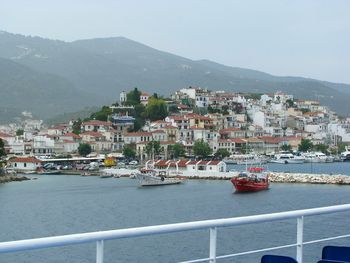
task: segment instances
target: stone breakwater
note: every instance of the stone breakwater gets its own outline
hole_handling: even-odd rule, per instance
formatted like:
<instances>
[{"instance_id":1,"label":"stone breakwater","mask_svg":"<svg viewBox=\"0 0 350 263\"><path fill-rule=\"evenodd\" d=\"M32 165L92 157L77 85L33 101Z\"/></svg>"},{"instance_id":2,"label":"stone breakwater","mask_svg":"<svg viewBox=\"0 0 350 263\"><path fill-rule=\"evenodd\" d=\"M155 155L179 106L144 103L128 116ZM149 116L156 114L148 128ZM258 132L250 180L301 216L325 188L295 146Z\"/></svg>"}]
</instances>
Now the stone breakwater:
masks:
<instances>
[{"instance_id":1,"label":"stone breakwater","mask_svg":"<svg viewBox=\"0 0 350 263\"><path fill-rule=\"evenodd\" d=\"M338 174L337 175L323 174L318 174L296 173L286 173L276 172L272 172L269 174L269 178L270 182L287 183L299 183L322 184L333 184L346 185L350 185L350 176Z\"/></svg>"},{"instance_id":2,"label":"stone breakwater","mask_svg":"<svg viewBox=\"0 0 350 263\"><path fill-rule=\"evenodd\" d=\"M337 175L325 174L318 174L296 173L273 172L269 172L269 181L273 183L293 183L316 184L331 184L346 185L350 185L350 176L338 174ZM193 176L188 176L187 179L197 179L201 180L205 179L210 180L228 180L233 177L238 175L238 171L231 174L233 175L217 176L205 176L201 175Z\"/></svg>"},{"instance_id":3,"label":"stone breakwater","mask_svg":"<svg viewBox=\"0 0 350 263\"><path fill-rule=\"evenodd\" d=\"M24 176L10 175L0 175L0 183L5 183L15 181L19 181L30 180L30 178Z\"/></svg>"}]
</instances>

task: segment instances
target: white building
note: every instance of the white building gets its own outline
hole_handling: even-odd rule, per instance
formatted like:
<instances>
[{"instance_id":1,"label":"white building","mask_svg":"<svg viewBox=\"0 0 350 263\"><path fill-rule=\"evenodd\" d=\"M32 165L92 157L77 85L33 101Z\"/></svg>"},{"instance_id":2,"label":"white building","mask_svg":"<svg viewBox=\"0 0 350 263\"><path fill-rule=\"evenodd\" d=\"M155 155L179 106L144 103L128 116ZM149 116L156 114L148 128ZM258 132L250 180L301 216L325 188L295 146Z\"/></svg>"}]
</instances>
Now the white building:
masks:
<instances>
[{"instance_id":1,"label":"white building","mask_svg":"<svg viewBox=\"0 0 350 263\"><path fill-rule=\"evenodd\" d=\"M123 90L120 94L119 99L121 103L128 101L127 100L127 93L124 91Z\"/></svg>"},{"instance_id":2,"label":"white building","mask_svg":"<svg viewBox=\"0 0 350 263\"><path fill-rule=\"evenodd\" d=\"M21 172L22 171L34 171L41 167L41 161L37 159L34 157L20 157L16 158L9 160L11 167L17 171Z\"/></svg>"}]
</instances>

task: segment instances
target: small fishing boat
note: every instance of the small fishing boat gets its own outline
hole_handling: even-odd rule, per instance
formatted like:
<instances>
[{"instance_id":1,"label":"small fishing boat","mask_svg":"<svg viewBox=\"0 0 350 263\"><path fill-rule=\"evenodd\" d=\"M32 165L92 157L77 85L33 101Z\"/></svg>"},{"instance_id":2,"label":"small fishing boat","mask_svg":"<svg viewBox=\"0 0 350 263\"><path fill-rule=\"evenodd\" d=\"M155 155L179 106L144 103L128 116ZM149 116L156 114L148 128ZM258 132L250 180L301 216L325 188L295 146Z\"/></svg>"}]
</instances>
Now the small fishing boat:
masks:
<instances>
[{"instance_id":1,"label":"small fishing boat","mask_svg":"<svg viewBox=\"0 0 350 263\"><path fill-rule=\"evenodd\" d=\"M268 174L263 167L251 167L246 170L248 171L241 172L236 176L231 179L231 181L235 188L237 192L253 192L263 190L267 190L269 187L269 183Z\"/></svg>"},{"instance_id":2,"label":"small fishing boat","mask_svg":"<svg viewBox=\"0 0 350 263\"><path fill-rule=\"evenodd\" d=\"M140 169L140 171L136 174L136 178L138 179L141 186L155 186L166 185L179 184L183 182L185 178L179 177L167 177L167 175L166 171L158 171L151 169Z\"/></svg>"},{"instance_id":3,"label":"small fishing boat","mask_svg":"<svg viewBox=\"0 0 350 263\"><path fill-rule=\"evenodd\" d=\"M58 175L62 173L60 170L40 170L42 171L38 171L37 174L53 175Z\"/></svg>"},{"instance_id":4,"label":"small fishing boat","mask_svg":"<svg viewBox=\"0 0 350 263\"><path fill-rule=\"evenodd\" d=\"M114 174L105 172L99 175L101 176L98 177L103 178L110 178L114 176L112 175Z\"/></svg>"}]
</instances>

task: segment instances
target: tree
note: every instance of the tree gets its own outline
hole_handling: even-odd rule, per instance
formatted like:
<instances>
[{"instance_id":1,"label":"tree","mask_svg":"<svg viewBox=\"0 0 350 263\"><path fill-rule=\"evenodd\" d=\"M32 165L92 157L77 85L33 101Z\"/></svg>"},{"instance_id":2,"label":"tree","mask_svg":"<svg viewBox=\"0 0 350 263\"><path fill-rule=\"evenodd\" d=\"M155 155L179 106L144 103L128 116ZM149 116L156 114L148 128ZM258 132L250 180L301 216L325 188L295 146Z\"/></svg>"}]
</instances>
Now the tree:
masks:
<instances>
[{"instance_id":1,"label":"tree","mask_svg":"<svg viewBox=\"0 0 350 263\"><path fill-rule=\"evenodd\" d=\"M290 108L294 106L294 101L292 99L288 99L287 101L286 99L286 103L288 106Z\"/></svg>"},{"instance_id":2,"label":"tree","mask_svg":"<svg viewBox=\"0 0 350 263\"><path fill-rule=\"evenodd\" d=\"M0 157L3 156L7 155L6 154L4 147L5 146L4 142L0 137Z\"/></svg>"},{"instance_id":3,"label":"tree","mask_svg":"<svg viewBox=\"0 0 350 263\"><path fill-rule=\"evenodd\" d=\"M78 120L74 121L72 126L73 132L73 133L77 134L77 135L81 133L81 128L82 120L79 118Z\"/></svg>"},{"instance_id":4,"label":"tree","mask_svg":"<svg viewBox=\"0 0 350 263\"><path fill-rule=\"evenodd\" d=\"M282 150L285 151L289 151L289 153L292 149L291 145L289 144L283 144L281 147Z\"/></svg>"},{"instance_id":5,"label":"tree","mask_svg":"<svg viewBox=\"0 0 350 263\"><path fill-rule=\"evenodd\" d=\"M212 152L212 150L207 142L205 142L202 140L204 139L195 141L193 148L193 153L200 158L207 158Z\"/></svg>"},{"instance_id":6,"label":"tree","mask_svg":"<svg viewBox=\"0 0 350 263\"><path fill-rule=\"evenodd\" d=\"M126 104L129 105L135 105L140 104L140 99L141 93L136 86L133 90L128 93L127 94L127 99Z\"/></svg>"},{"instance_id":7,"label":"tree","mask_svg":"<svg viewBox=\"0 0 350 263\"><path fill-rule=\"evenodd\" d=\"M173 145L169 145L168 151L169 151L173 159L174 157L175 159L181 156L184 156L185 154L185 150L183 145L179 143L177 143Z\"/></svg>"},{"instance_id":8,"label":"tree","mask_svg":"<svg viewBox=\"0 0 350 263\"><path fill-rule=\"evenodd\" d=\"M16 136L22 136L24 134L24 130L22 129L18 129L16 132Z\"/></svg>"},{"instance_id":9,"label":"tree","mask_svg":"<svg viewBox=\"0 0 350 263\"><path fill-rule=\"evenodd\" d=\"M81 143L78 148L78 151L81 156L85 156L91 153L92 149L90 144L85 143Z\"/></svg>"},{"instance_id":10,"label":"tree","mask_svg":"<svg viewBox=\"0 0 350 263\"><path fill-rule=\"evenodd\" d=\"M327 153L328 149L328 146L324 144L318 144L314 146L314 148L315 150L323 153Z\"/></svg>"},{"instance_id":11,"label":"tree","mask_svg":"<svg viewBox=\"0 0 350 263\"><path fill-rule=\"evenodd\" d=\"M103 106L100 111L96 112L92 114L91 113L90 119L94 119L102 121L106 121L108 120L108 116L112 114L112 111L110 107L108 106Z\"/></svg>"},{"instance_id":12,"label":"tree","mask_svg":"<svg viewBox=\"0 0 350 263\"><path fill-rule=\"evenodd\" d=\"M147 156L152 156L152 158L155 158L153 157L159 155L161 149L160 144L160 142L159 141L155 141L153 140L151 141L146 145L146 149L145 149L147 154L149 155Z\"/></svg>"},{"instance_id":13,"label":"tree","mask_svg":"<svg viewBox=\"0 0 350 263\"><path fill-rule=\"evenodd\" d=\"M152 97L151 97L148 102L146 108L145 115L152 121L163 119L168 115L168 113L166 105L164 100L163 99L159 99Z\"/></svg>"},{"instance_id":14,"label":"tree","mask_svg":"<svg viewBox=\"0 0 350 263\"><path fill-rule=\"evenodd\" d=\"M230 156L230 152L226 149L218 149L215 154L215 158L216 157L220 159L222 159L226 157Z\"/></svg>"},{"instance_id":15,"label":"tree","mask_svg":"<svg viewBox=\"0 0 350 263\"><path fill-rule=\"evenodd\" d=\"M344 152L346 149L347 144L343 143L339 143L338 146L337 150L338 150L339 153Z\"/></svg>"},{"instance_id":16,"label":"tree","mask_svg":"<svg viewBox=\"0 0 350 263\"><path fill-rule=\"evenodd\" d=\"M298 150L302 152L306 152L311 149L313 148L313 144L312 143L309 139L304 139L304 137L301 141L301 142L298 147Z\"/></svg>"},{"instance_id":17,"label":"tree","mask_svg":"<svg viewBox=\"0 0 350 263\"><path fill-rule=\"evenodd\" d=\"M124 154L125 158L130 159L134 159L136 155L136 153L134 149L132 147L125 145L123 149L123 156Z\"/></svg>"}]
</instances>

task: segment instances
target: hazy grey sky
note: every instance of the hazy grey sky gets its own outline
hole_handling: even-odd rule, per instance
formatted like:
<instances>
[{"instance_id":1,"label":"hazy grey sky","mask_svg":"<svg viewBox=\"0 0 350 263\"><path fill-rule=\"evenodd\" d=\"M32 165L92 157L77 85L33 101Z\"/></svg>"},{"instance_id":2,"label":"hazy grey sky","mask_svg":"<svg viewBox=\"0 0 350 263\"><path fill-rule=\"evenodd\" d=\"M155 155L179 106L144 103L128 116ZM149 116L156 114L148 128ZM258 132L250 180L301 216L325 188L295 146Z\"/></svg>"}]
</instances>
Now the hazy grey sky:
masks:
<instances>
[{"instance_id":1,"label":"hazy grey sky","mask_svg":"<svg viewBox=\"0 0 350 263\"><path fill-rule=\"evenodd\" d=\"M123 36L161 50L169 52L192 59L208 59L231 66L255 69L277 75L291 75L308 77L338 82L350 83L350 0L344 0L220 0L169 0L127 0L123 1L111 0L27 0L0 0L0 30L29 35L35 35L68 41L85 38Z\"/></svg>"}]
</instances>

